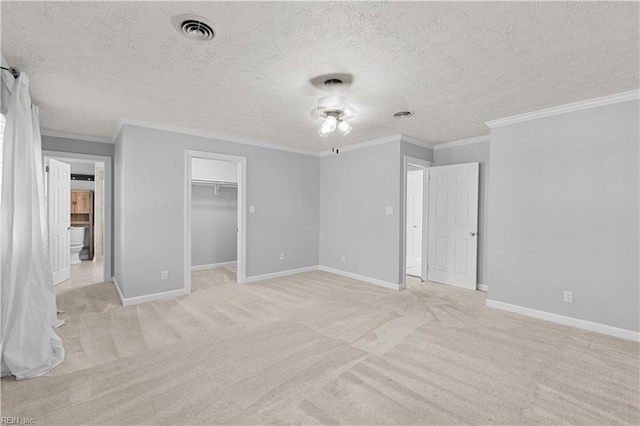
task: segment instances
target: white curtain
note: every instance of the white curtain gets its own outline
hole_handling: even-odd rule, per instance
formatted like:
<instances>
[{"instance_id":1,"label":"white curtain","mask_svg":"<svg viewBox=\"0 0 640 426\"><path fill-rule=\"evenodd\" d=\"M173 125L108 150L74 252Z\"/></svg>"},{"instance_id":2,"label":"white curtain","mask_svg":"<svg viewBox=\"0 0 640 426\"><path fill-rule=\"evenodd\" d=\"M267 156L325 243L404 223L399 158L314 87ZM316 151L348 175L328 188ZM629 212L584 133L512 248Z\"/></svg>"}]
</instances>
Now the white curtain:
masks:
<instances>
[{"instance_id":1,"label":"white curtain","mask_svg":"<svg viewBox=\"0 0 640 426\"><path fill-rule=\"evenodd\" d=\"M3 145L2 189L0 202L1 274L1 330L0 343L2 376L13 375L19 380L41 376L64 360L64 350L62 342L53 329L60 324L56 315L55 297L52 274L48 256L48 238L47 221L44 200L44 182L39 125L38 108L31 105L27 75L22 72L14 84L7 112Z\"/></svg>"}]
</instances>

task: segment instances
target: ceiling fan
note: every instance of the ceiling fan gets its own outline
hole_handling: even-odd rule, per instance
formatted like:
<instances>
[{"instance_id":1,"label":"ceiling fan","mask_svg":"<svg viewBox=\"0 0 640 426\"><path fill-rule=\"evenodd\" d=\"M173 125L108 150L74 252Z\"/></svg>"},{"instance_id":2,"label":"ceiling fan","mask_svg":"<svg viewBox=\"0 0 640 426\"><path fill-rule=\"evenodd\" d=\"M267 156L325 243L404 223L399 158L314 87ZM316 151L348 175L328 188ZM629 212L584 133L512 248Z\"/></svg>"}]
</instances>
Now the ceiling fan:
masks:
<instances>
[{"instance_id":1,"label":"ceiling fan","mask_svg":"<svg viewBox=\"0 0 640 426\"><path fill-rule=\"evenodd\" d=\"M353 85L354 79L351 74L343 73L335 73L318 76L310 80L311 86L324 92L317 102L317 106L310 112L313 118L323 120L318 130L318 134L323 138L327 138L336 133L346 137L354 127L361 129L369 129L383 125L394 117L409 117L413 113L407 109L407 102L400 96L379 88L371 87L367 90L363 87L358 88Z\"/></svg>"}]
</instances>

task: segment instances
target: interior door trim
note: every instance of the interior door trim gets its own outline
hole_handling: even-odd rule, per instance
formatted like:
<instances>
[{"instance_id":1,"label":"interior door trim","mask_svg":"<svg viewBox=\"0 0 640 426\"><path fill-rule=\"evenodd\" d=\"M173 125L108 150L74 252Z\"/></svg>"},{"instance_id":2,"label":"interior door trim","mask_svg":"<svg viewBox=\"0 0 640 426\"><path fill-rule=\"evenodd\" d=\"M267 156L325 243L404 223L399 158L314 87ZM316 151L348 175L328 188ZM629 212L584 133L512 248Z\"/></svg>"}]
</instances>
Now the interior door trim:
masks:
<instances>
[{"instance_id":1,"label":"interior door trim","mask_svg":"<svg viewBox=\"0 0 640 426\"><path fill-rule=\"evenodd\" d=\"M402 186L401 190L402 194L401 241L400 254L401 256L399 276L400 289L406 288L406 230L407 222L406 218L407 210L407 178L408 166L410 165L422 168L426 171L423 174L423 203L422 226L422 258L423 258L421 275L423 280L426 280L426 265L427 247L426 243L428 234L427 227L428 223L427 218L428 184L428 170L434 163L430 161L405 155L403 159L403 167Z\"/></svg>"}]
</instances>

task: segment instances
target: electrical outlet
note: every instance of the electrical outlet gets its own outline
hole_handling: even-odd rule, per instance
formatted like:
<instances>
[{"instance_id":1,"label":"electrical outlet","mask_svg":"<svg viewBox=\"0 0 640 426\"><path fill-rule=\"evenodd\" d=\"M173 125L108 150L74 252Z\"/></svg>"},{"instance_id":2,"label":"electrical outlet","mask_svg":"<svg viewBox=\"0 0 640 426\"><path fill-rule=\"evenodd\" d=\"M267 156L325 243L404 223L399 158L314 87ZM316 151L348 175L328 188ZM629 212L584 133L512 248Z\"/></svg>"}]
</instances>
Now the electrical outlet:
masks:
<instances>
[{"instance_id":1,"label":"electrical outlet","mask_svg":"<svg viewBox=\"0 0 640 426\"><path fill-rule=\"evenodd\" d=\"M168 271L161 271L161 280L167 280L168 278Z\"/></svg>"},{"instance_id":2,"label":"electrical outlet","mask_svg":"<svg viewBox=\"0 0 640 426\"><path fill-rule=\"evenodd\" d=\"M280 254L280 260L285 260L285 253L283 252L281 253Z\"/></svg>"},{"instance_id":3,"label":"electrical outlet","mask_svg":"<svg viewBox=\"0 0 640 426\"><path fill-rule=\"evenodd\" d=\"M386 214L389 215L393 214L393 206L386 206L385 211Z\"/></svg>"},{"instance_id":4,"label":"electrical outlet","mask_svg":"<svg viewBox=\"0 0 640 426\"><path fill-rule=\"evenodd\" d=\"M342 263L346 263L346 256L342 255L344 256L341 256L341 259Z\"/></svg>"},{"instance_id":5,"label":"electrical outlet","mask_svg":"<svg viewBox=\"0 0 640 426\"><path fill-rule=\"evenodd\" d=\"M573 301L573 293L570 291L564 291L563 297L563 301L567 303L572 303Z\"/></svg>"},{"instance_id":6,"label":"electrical outlet","mask_svg":"<svg viewBox=\"0 0 640 426\"><path fill-rule=\"evenodd\" d=\"M250 205L249 209L249 213L253 213L251 214L255 213L255 207L254 205Z\"/></svg>"}]
</instances>

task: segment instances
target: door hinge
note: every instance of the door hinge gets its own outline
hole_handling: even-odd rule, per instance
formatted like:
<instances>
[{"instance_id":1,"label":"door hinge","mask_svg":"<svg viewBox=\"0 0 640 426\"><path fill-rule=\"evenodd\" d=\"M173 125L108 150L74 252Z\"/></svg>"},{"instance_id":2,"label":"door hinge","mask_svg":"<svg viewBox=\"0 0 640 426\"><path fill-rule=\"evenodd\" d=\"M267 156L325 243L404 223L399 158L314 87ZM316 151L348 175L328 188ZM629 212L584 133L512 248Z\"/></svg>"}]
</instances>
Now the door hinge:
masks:
<instances>
[{"instance_id":1,"label":"door hinge","mask_svg":"<svg viewBox=\"0 0 640 426\"><path fill-rule=\"evenodd\" d=\"M49 172L49 167L47 164L45 167L45 172L49 173L47 172Z\"/></svg>"}]
</instances>

